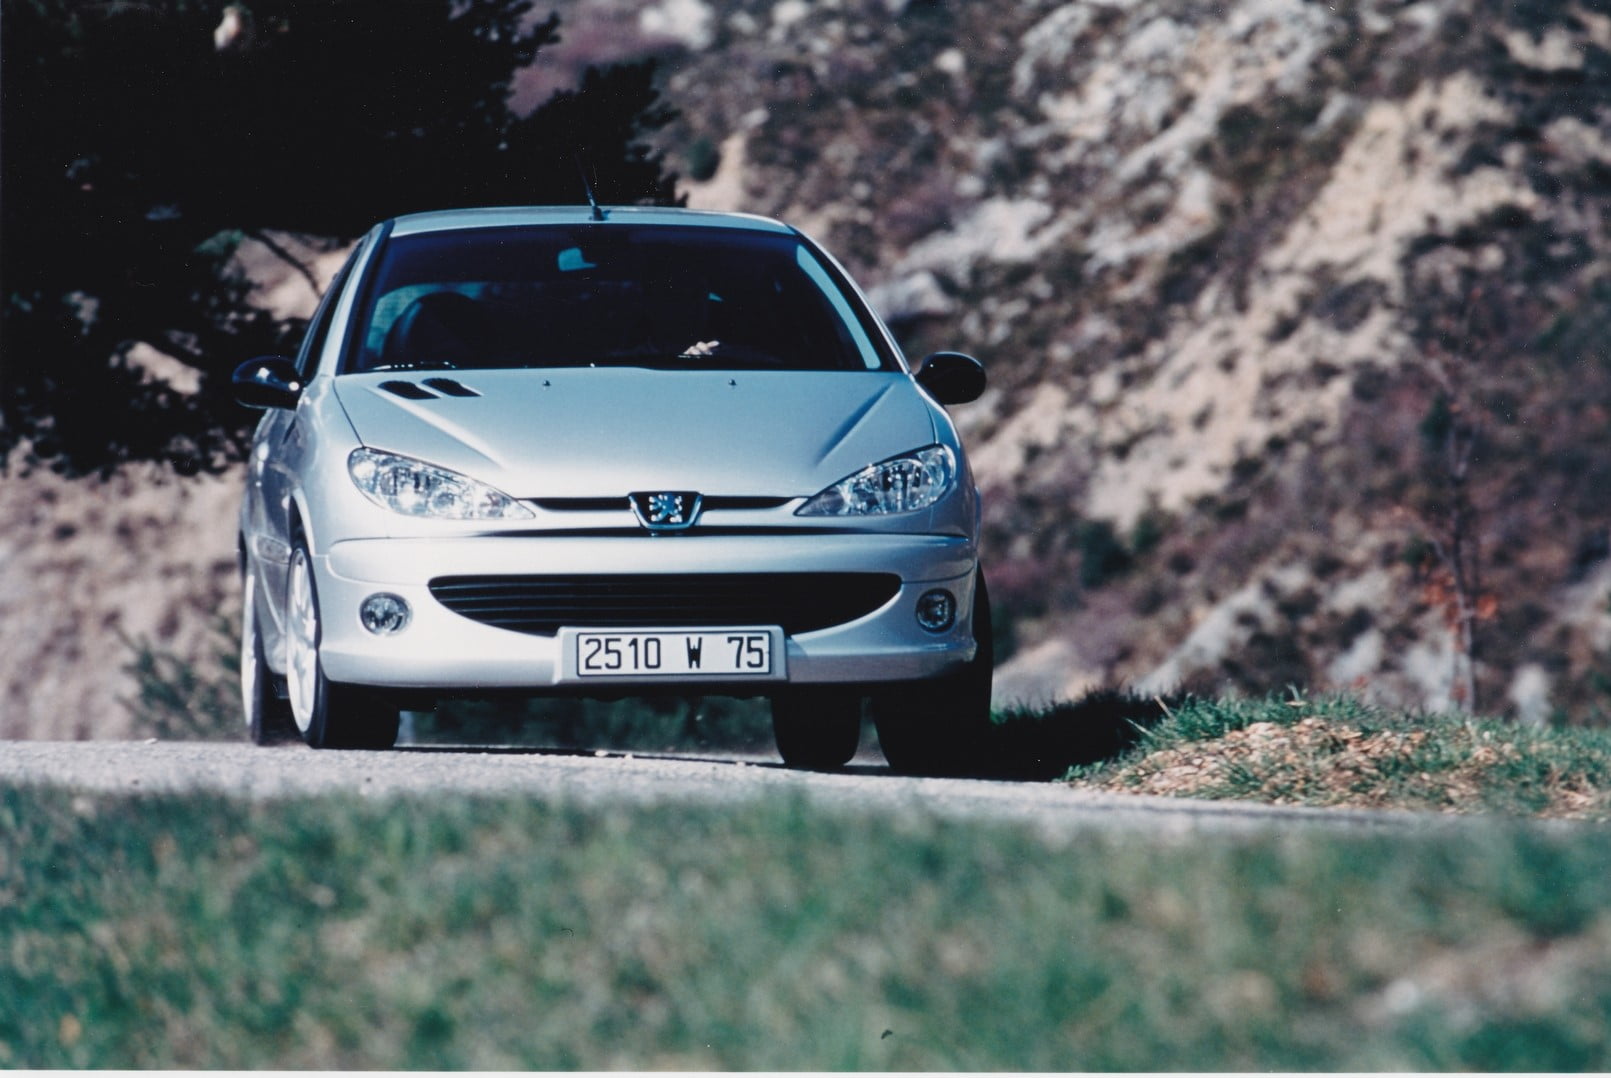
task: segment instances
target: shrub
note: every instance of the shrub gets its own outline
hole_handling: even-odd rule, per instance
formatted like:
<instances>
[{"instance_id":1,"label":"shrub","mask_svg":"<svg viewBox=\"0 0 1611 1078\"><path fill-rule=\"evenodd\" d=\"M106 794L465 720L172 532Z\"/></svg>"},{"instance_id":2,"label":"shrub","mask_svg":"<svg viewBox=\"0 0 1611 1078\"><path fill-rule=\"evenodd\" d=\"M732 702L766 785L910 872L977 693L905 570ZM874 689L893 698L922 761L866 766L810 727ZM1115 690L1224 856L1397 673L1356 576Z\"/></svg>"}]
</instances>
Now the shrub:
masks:
<instances>
[{"instance_id":1,"label":"shrub","mask_svg":"<svg viewBox=\"0 0 1611 1078\"><path fill-rule=\"evenodd\" d=\"M201 740L232 740L242 735L238 682L238 657L229 623L221 617L214 622L215 637L207 659L196 663L155 645L146 638L125 641L134 654L132 661L123 668L137 680L136 697L123 702L133 717L135 732L164 739Z\"/></svg>"},{"instance_id":2,"label":"shrub","mask_svg":"<svg viewBox=\"0 0 1611 1078\"><path fill-rule=\"evenodd\" d=\"M709 137L699 136L690 143L685 152L689 178L696 182L706 182L714 176L721 164L721 154L719 149Z\"/></svg>"},{"instance_id":3,"label":"shrub","mask_svg":"<svg viewBox=\"0 0 1611 1078\"><path fill-rule=\"evenodd\" d=\"M1131 567L1133 559L1119 539L1112 523L1104 520L1092 520L1081 523L1076 537L1080 553L1080 581L1085 587L1093 589L1124 573Z\"/></svg>"}]
</instances>

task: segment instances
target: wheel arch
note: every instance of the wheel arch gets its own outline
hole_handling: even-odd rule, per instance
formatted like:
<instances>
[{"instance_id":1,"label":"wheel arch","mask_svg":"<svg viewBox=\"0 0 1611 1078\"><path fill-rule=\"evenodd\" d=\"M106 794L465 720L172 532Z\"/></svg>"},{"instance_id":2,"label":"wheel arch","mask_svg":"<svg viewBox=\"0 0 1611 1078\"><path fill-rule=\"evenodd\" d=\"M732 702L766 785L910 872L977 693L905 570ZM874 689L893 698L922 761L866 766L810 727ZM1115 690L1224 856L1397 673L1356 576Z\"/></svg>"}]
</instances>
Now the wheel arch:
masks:
<instances>
[{"instance_id":1,"label":"wheel arch","mask_svg":"<svg viewBox=\"0 0 1611 1078\"><path fill-rule=\"evenodd\" d=\"M307 546L311 555L317 548L317 537L309 521L310 517L307 508L307 500L304 492L299 489L292 493L287 518L286 534L289 545L293 547L300 541Z\"/></svg>"}]
</instances>

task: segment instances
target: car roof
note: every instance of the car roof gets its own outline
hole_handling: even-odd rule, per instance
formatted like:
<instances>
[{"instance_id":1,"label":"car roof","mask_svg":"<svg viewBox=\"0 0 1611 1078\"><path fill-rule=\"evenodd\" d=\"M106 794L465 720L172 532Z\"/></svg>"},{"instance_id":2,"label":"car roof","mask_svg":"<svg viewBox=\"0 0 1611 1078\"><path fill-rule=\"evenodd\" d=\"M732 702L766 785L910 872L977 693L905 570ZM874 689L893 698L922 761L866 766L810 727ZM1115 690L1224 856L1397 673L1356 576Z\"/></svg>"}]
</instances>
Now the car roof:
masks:
<instances>
[{"instance_id":1,"label":"car roof","mask_svg":"<svg viewBox=\"0 0 1611 1078\"><path fill-rule=\"evenodd\" d=\"M495 207L436 211L399 216L392 223L391 235L398 236L454 230L519 226L608 224L661 225L732 228L778 234L793 234L794 230L778 221L757 215L674 208L626 206L602 207L603 222L597 222L589 205L570 206Z\"/></svg>"}]
</instances>

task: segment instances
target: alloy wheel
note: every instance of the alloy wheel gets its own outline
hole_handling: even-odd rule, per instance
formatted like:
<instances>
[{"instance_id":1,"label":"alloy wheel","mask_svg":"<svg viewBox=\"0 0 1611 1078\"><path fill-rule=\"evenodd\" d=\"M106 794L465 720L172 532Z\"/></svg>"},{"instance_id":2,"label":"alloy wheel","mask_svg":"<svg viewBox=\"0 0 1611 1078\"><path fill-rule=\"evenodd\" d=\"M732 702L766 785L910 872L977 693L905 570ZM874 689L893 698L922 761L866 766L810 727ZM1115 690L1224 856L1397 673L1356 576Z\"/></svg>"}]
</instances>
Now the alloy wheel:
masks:
<instances>
[{"instance_id":1,"label":"alloy wheel","mask_svg":"<svg viewBox=\"0 0 1611 1078\"><path fill-rule=\"evenodd\" d=\"M257 655L255 595L255 578L249 568L245 575L243 590L243 610L241 622L239 661L240 684L243 712L249 729L254 711L257 706L261 687L259 679L260 666Z\"/></svg>"},{"instance_id":2,"label":"alloy wheel","mask_svg":"<svg viewBox=\"0 0 1611 1078\"><path fill-rule=\"evenodd\" d=\"M313 587L311 566L306 551L299 547L293 553L288 586L287 649L287 686L293 717L298 729L306 735L311 725L317 692L319 627L317 607Z\"/></svg>"}]
</instances>

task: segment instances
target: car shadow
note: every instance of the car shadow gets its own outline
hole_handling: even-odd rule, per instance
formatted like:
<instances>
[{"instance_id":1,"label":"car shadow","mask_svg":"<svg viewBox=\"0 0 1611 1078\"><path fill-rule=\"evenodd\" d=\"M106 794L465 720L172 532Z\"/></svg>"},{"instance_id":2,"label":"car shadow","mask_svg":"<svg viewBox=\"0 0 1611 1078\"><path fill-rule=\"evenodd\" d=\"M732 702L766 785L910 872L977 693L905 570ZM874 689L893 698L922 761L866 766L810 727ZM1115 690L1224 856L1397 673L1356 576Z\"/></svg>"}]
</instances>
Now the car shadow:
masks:
<instances>
[{"instance_id":1,"label":"car shadow","mask_svg":"<svg viewBox=\"0 0 1611 1078\"><path fill-rule=\"evenodd\" d=\"M1132 746L1180 700L1173 697L1148 696L1102 688L1075 700L1037 709L1021 708L1001 712L968 754L966 765L947 770L945 777L1015 782L1044 782L1060 778L1072 768L1114 758ZM732 752L711 751L711 746L693 750L560 747L524 744L416 743L399 744L394 751L414 753L665 760L789 770L774 753L735 745ZM892 774L878 750L875 737L867 736L853 761L840 768L827 769L830 773L871 776Z\"/></svg>"},{"instance_id":2,"label":"car shadow","mask_svg":"<svg viewBox=\"0 0 1611 1078\"><path fill-rule=\"evenodd\" d=\"M1062 777L1073 767L1094 764L1116 757L1137 744L1145 734L1185 698L1178 695L1150 696L1110 689L1098 689L1078 699L1036 709L1020 708L997 714L994 723L981 739L976 758L967 769L969 777L1017 781L1047 781Z\"/></svg>"}]
</instances>

